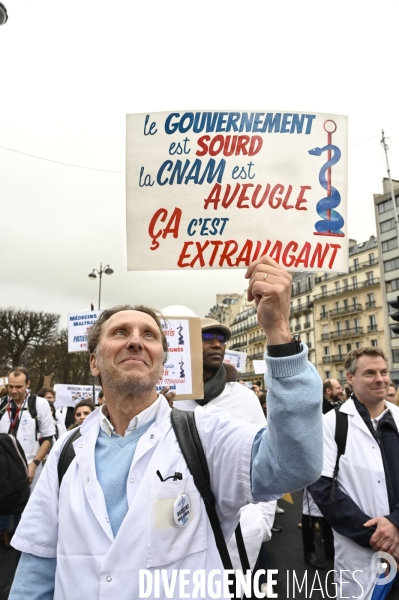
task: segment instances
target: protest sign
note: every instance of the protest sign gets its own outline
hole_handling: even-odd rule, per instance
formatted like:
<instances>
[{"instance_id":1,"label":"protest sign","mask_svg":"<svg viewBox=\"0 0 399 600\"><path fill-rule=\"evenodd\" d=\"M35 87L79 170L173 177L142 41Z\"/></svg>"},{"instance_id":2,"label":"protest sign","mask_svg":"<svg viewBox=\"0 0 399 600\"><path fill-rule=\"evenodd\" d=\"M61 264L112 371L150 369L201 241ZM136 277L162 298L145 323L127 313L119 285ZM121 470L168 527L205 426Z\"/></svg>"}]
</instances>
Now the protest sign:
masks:
<instances>
[{"instance_id":1,"label":"protest sign","mask_svg":"<svg viewBox=\"0 0 399 600\"><path fill-rule=\"evenodd\" d=\"M98 319L102 311L87 311L78 313L68 314L68 353L87 351L87 334L89 329Z\"/></svg>"},{"instance_id":2,"label":"protest sign","mask_svg":"<svg viewBox=\"0 0 399 600\"><path fill-rule=\"evenodd\" d=\"M262 374L266 373L267 369L265 360L253 360L254 373L257 374Z\"/></svg>"},{"instance_id":3,"label":"protest sign","mask_svg":"<svg viewBox=\"0 0 399 600\"><path fill-rule=\"evenodd\" d=\"M224 363L229 364L235 367L237 371L241 372L245 372L247 353L245 352L241 352L229 350L225 350Z\"/></svg>"},{"instance_id":4,"label":"protest sign","mask_svg":"<svg viewBox=\"0 0 399 600\"><path fill-rule=\"evenodd\" d=\"M201 326L199 317L177 317L169 318L161 324L168 343L168 356L164 368L163 378L158 383L156 387L158 392L166 385L177 394L174 400L185 399L203 399L203 366L202 349Z\"/></svg>"},{"instance_id":5,"label":"protest sign","mask_svg":"<svg viewBox=\"0 0 399 600\"><path fill-rule=\"evenodd\" d=\"M89 385L57 384L55 389L56 393L56 398L55 405L57 409L63 406L73 407L81 400L93 399L93 386ZM95 386L95 404L98 400L98 395L101 390L101 386Z\"/></svg>"},{"instance_id":6,"label":"protest sign","mask_svg":"<svg viewBox=\"0 0 399 600\"><path fill-rule=\"evenodd\" d=\"M347 216L347 117L340 115L289 111L181 111L127 115L127 238L128 270L247 268L249 263L263 255L268 255L289 270L328 271L346 272L348 259Z\"/></svg>"}]
</instances>

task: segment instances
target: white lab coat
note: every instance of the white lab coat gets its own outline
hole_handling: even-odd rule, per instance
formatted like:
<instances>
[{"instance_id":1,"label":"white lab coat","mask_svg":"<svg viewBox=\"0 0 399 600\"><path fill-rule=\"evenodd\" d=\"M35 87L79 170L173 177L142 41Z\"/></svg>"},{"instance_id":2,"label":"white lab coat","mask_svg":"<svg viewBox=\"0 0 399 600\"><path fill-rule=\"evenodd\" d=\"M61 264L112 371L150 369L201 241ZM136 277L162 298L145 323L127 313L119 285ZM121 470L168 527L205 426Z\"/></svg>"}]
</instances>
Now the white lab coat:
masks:
<instances>
[{"instance_id":1,"label":"white lab coat","mask_svg":"<svg viewBox=\"0 0 399 600\"><path fill-rule=\"evenodd\" d=\"M131 600L139 597L139 570L167 569L169 582L174 569L204 570L208 573L213 569L223 569L211 527L202 500L185 463L170 423L170 410L167 401L163 398L155 421L140 439L137 446L127 480L128 512L115 539L112 532L102 490L96 477L94 451L100 427L99 410L92 413L85 421L81 429L82 437L74 442L76 455L58 491L57 464L61 449L69 432L58 441L50 454L42 476L32 496L13 540L13 545L19 550L44 557L57 557L57 565L54 600L71 600L71 590L79 590L79 598L100 598L104 600ZM217 502L224 536L230 537L238 522L240 507L253 500L250 479L250 464L252 444L259 426L237 421L220 409L205 410L196 408L196 422L209 466L212 486ZM173 521L173 502L182 493L188 493L192 504L191 518L183 528L177 528ZM156 474L158 469L165 477L179 471L183 476L182 480L161 482ZM191 574L185 592L193 589ZM178 585L173 597L180 598ZM166 598L162 586L160 598ZM47 518L42 519L45 505Z\"/></svg>"},{"instance_id":2,"label":"white lab coat","mask_svg":"<svg viewBox=\"0 0 399 600\"><path fill-rule=\"evenodd\" d=\"M26 399L23 410L21 412L20 421L16 436L24 451L28 465L34 459L40 447L39 441L36 437L36 427L35 420L32 418L28 409L28 399ZM38 396L36 399L36 405L39 433L39 437L52 437L55 433L55 428L53 419L49 405L47 400ZM7 410L0 421L0 433L8 433L10 426L10 419ZM35 476L31 485L31 489L33 489L42 471L42 463L36 469Z\"/></svg>"},{"instance_id":3,"label":"white lab coat","mask_svg":"<svg viewBox=\"0 0 399 600\"><path fill-rule=\"evenodd\" d=\"M348 400L341 406L340 411L348 414L348 431L345 454L340 458L338 476L338 485L360 508L367 515L371 518L379 516L384 516L390 513L383 462L379 446L356 409L353 400ZM374 584L371 570L371 558L374 552L372 548L365 548L357 544L349 538L334 532L335 558L336 581L339 590L339 571L347 570L343 575L343 580L350 582L342 586L342 597L360 597L364 600L370 600L374 588ZM324 462L322 475L332 478L337 454L337 447L334 440L336 421L335 411L331 411L324 416ZM386 403L394 418L396 425L399 431L399 408L391 403ZM356 582L352 575L355 570L359 570L355 575ZM359 582L363 588L362 595Z\"/></svg>"},{"instance_id":4,"label":"white lab coat","mask_svg":"<svg viewBox=\"0 0 399 600\"><path fill-rule=\"evenodd\" d=\"M262 542L267 541L271 538L271 529L274 521L276 506L276 500L266 503L251 504L242 508L240 522L244 541L251 569L255 566ZM222 393L204 406L205 411L214 405L229 412L234 418L257 424L262 428L267 425L265 417L258 398L252 390L236 382L228 382ZM228 544L228 548L234 570L242 569L234 533ZM199 405L193 400L184 400L173 403L175 407L182 410L193 410Z\"/></svg>"}]
</instances>

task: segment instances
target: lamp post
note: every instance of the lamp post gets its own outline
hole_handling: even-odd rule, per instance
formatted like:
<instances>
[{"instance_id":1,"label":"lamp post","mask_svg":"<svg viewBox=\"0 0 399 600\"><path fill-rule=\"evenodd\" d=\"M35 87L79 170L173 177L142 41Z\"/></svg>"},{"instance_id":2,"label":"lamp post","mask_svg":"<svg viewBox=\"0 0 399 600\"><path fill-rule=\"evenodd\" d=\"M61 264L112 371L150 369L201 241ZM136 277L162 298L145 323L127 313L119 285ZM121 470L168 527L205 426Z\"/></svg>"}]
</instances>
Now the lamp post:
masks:
<instances>
[{"instance_id":1,"label":"lamp post","mask_svg":"<svg viewBox=\"0 0 399 600\"><path fill-rule=\"evenodd\" d=\"M95 269L87 276L91 279L96 279L97 277L96 272L99 276L99 293L98 306L98 310L100 310L101 302L101 294L102 276L104 272L107 275L112 275L114 271L113 270L109 265L106 265L103 270L102 265L102 263L100 263L100 270Z\"/></svg>"}]
</instances>

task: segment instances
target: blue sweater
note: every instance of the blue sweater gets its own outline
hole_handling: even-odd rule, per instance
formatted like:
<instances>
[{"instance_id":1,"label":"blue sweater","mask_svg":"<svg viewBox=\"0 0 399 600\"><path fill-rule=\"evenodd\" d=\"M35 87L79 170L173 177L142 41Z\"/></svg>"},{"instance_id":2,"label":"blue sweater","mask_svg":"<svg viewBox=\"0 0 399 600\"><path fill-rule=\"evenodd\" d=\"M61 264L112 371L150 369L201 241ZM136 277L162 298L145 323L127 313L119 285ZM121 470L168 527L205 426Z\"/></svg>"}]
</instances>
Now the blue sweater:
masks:
<instances>
[{"instance_id":1,"label":"blue sweater","mask_svg":"<svg viewBox=\"0 0 399 600\"><path fill-rule=\"evenodd\" d=\"M322 468L323 435L321 406L322 394L321 380L313 365L307 361L307 347L300 354L281 358L267 358L268 371L265 377L268 388L268 414L270 423L274 424L258 433L253 444L251 464L252 491L255 499L262 499L264 494L272 495L277 481L279 489L287 478L287 491L301 488L319 478ZM103 490L112 529L115 536L127 511L126 486L127 475L139 437L149 428L146 424L127 437L119 439L125 442L115 442L116 435L111 437L100 433L95 450L97 477ZM44 558L24 553L21 557L10 595L8 600L53 600L56 565L56 558ZM113 509L112 504L115 500L112 486L119 485L117 506ZM113 460L115 473L109 467L109 460ZM304 471L304 464L309 466Z\"/></svg>"}]
</instances>

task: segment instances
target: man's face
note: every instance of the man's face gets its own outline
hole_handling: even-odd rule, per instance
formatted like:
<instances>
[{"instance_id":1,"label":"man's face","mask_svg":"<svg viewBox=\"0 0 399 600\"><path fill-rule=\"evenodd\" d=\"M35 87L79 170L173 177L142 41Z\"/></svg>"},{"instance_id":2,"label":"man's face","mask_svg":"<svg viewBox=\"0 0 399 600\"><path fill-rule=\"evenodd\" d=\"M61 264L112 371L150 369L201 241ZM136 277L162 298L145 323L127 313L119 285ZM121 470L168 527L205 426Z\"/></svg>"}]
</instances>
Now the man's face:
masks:
<instances>
[{"instance_id":1,"label":"man's face","mask_svg":"<svg viewBox=\"0 0 399 600\"><path fill-rule=\"evenodd\" d=\"M78 407L78 408L75 413L75 422L80 425L83 423L86 418L90 415L92 411L91 410L88 406L81 406L83 407Z\"/></svg>"},{"instance_id":2,"label":"man's face","mask_svg":"<svg viewBox=\"0 0 399 600\"><path fill-rule=\"evenodd\" d=\"M330 380L332 386L332 390L331 388L327 388L326 393L327 397L331 402L335 402L343 399L343 392L342 387L338 381L334 379Z\"/></svg>"},{"instance_id":3,"label":"man's face","mask_svg":"<svg viewBox=\"0 0 399 600\"><path fill-rule=\"evenodd\" d=\"M388 391L385 398L388 401L393 403L395 402L396 390L394 386L392 385L390 385L388 389Z\"/></svg>"},{"instance_id":4,"label":"man's face","mask_svg":"<svg viewBox=\"0 0 399 600\"><path fill-rule=\"evenodd\" d=\"M142 312L131 310L117 312L103 324L102 332L96 352L91 355L90 360L93 375L100 376L105 387L114 388L121 393L129 394L141 390L155 390L155 385L159 380L163 371L163 352L161 334L157 324L151 316Z\"/></svg>"},{"instance_id":5,"label":"man's face","mask_svg":"<svg viewBox=\"0 0 399 600\"><path fill-rule=\"evenodd\" d=\"M44 396L44 398L50 402L54 403L55 401L55 397L53 393L51 392L46 392Z\"/></svg>"},{"instance_id":6,"label":"man's face","mask_svg":"<svg viewBox=\"0 0 399 600\"><path fill-rule=\"evenodd\" d=\"M223 362L225 351L226 336L221 330L215 329L210 329L202 332L203 358L203 367L205 371L210 371L219 369Z\"/></svg>"},{"instance_id":7,"label":"man's face","mask_svg":"<svg viewBox=\"0 0 399 600\"><path fill-rule=\"evenodd\" d=\"M382 357L376 357L364 355L359 357L355 374L347 373L347 380L352 385L355 396L362 402L372 404L377 404L383 400L387 394L390 379L386 363Z\"/></svg>"},{"instance_id":8,"label":"man's face","mask_svg":"<svg viewBox=\"0 0 399 600\"><path fill-rule=\"evenodd\" d=\"M23 373L19 374L10 373L8 383L9 395L16 404L21 404L24 400L26 396L27 389L31 382L26 382L26 378Z\"/></svg>"}]
</instances>

